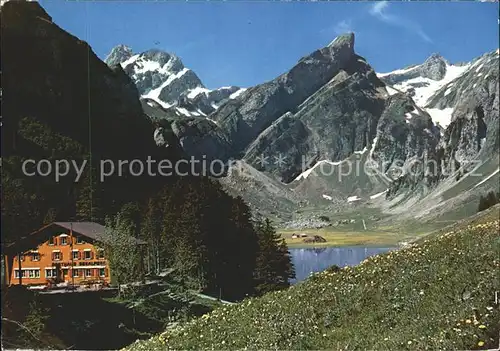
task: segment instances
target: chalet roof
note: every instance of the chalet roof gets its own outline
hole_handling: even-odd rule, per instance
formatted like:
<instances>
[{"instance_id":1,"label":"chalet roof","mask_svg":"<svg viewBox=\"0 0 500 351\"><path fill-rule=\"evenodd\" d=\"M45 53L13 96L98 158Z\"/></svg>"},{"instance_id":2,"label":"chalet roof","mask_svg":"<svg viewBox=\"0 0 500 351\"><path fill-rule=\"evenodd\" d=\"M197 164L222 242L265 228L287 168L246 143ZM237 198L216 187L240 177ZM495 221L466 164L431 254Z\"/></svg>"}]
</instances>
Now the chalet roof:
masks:
<instances>
[{"instance_id":1,"label":"chalet roof","mask_svg":"<svg viewBox=\"0 0 500 351\"><path fill-rule=\"evenodd\" d=\"M62 232L66 232L69 233L71 229L74 235L81 235L94 240L99 240L105 233L106 227L98 223L92 222L54 222L49 224L48 224L24 237L22 237L18 240L10 244L3 248L4 253L11 254L15 254L33 249L41 243L47 240L52 236L58 235ZM136 239L138 245L145 244L145 242L139 239Z\"/></svg>"},{"instance_id":2,"label":"chalet roof","mask_svg":"<svg viewBox=\"0 0 500 351\"><path fill-rule=\"evenodd\" d=\"M92 222L54 222L53 224L65 229L69 231L72 229L73 233L79 234L95 240L104 235L106 228L102 225L98 223Z\"/></svg>"}]
</instances>

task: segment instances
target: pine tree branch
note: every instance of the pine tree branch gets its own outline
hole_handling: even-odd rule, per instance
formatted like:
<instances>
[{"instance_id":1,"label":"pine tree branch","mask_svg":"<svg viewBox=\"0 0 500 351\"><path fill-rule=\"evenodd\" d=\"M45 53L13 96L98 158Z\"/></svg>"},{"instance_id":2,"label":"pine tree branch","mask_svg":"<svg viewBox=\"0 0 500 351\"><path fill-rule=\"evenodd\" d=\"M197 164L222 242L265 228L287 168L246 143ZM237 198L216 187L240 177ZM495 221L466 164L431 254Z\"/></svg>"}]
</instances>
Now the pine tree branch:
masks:
<instances>
[{"instance_id":1,"label":"pine tree branch","mask_svg":"<svg viewBox=\"0 0 500 351\"><path fill-rule=\"evenodd\" d=\"M2 321L11 323L15 324L30 334L35 340L39 341L42 345L46 345L46 343L38 338L34 334L31 330L21 323L17 321L2 317Z\"/></svg>"}]
</instances>

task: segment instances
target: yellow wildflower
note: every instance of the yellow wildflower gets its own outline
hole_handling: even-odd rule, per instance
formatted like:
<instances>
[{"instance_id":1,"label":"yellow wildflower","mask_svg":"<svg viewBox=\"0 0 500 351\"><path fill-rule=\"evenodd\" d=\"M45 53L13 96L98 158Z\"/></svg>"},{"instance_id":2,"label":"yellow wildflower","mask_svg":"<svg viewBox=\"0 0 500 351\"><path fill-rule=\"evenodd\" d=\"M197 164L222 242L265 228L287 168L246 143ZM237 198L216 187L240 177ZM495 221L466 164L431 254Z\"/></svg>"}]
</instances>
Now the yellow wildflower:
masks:
<instances>
[{"instance_id":1,"label":"yellow wildflower","mask_svg":"<svg viewBox=\"0 0 500 351\"><path fill-rule=\"evenodd\" d=\"M483 341L479 341L478 344L478 346L483 346L484 344L484 342Z\"/></svg>"}]
</instances>

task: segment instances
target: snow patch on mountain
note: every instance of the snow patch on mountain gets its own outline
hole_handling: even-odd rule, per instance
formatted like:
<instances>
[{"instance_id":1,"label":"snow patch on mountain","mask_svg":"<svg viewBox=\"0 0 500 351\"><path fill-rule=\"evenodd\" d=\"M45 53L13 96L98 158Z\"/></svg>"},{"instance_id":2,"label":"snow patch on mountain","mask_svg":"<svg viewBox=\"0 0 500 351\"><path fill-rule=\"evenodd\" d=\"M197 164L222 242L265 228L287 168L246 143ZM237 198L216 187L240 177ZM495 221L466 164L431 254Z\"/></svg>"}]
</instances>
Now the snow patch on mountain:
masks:
<instances>
[{"instance_id":1,"label":"snow patch on mountain","mask_svg":"<svg viewBox=\"0 0 500 351\"><path fill-rule=\"evenodd\" d=\"M496 168L498 169L496 170L490 174L490 175L485 178L480 182L475 185L474 188L478 187L479 186L487 181L491 178L498 173L499 173L500 169L500 168Z\"/></svg>"},{"instance_id":2,"label":"snow patch on mountain","mask_svg":"<svg viewBox=\"0 0 500 351\"><path fill-rule=\"evenodd\" d=\"M247 90L246 88L241 88L229 96L229 99L235 99Z\"/></svg>"},{"instance_id":3,"label":"snow patch on mountain","mask_svg":"<svg viewBox=\"0 0 500 351\"><path fill-rule=\"evenodd\" d=\"M382 73L377 73L378 78L379 77L383 77L396 74L402 74L407 73L415 69L418 66L413 66L403 69L398 69L390 72Z\"/></svg>"},{"instance_id":4,"label":"snow patch on mountain","mask_svg":"<svg viewBox=\"0 0 500 351\"><path fill-rule=\"evenodd\" d=\"M323 160L319 161L312 167L306 170L300 174L294 179L296 180L305 179L318 167L324 164L334 165L335 166L340 164L344 161L333 162L328 160Z\"/></svg>"},{"instance_id":5,"label":"snow patch on mountain","mask_svg":"<svg viewBox=\"0 0 500 351\"><path fill-rule=\"evenodd\" d=\"M396 95L394 94L400 93L399 91L389 86L387 86L386 89L387 91L389 96Z\"/></svg>"},{"instance_id":6,"label":"snow patch on mountain","mask_svg":"<svg viewBox=\"0 0 500 351\"><path fill-rule=\"evenodd\" d=\"M387 189L384 191L370 196L370 200L371 198L372 200L378 198L386 193L387 193Z\"/></svg>"},{"instance_id":7,"label":"snow patch on mountain","mask_svg":"<svg viewBox=\"0 0 500 351\"><path fill-rule=\"evenodd\" d=\"M361 200L362 199L358 196L351 196L347 198L347 201L348 203Z\"/></svg>"},{"instance_id":8,"label":"snow patch on mountain","mask_svg":"<svg viewBox=\"0 0 500 351\"><path fill-rule=\"evenodd\" d=\"M461 66L447 65L446 68L446 73L443 79L437 81L429 78L422 77L418 77L404 81L392 87L396 89L405 92L414 91L412 98L419 107L425 107L428 101L438 90L447 85L459 77L469 69L470 65Z\"/></svg>"},{"instance_id":9,"label":"snow patch on mountain","mask_svg":"<svg viewBox=\"0 0 500 351\"><path fill-rule=\"evenodd\" d=\"M205 87L197 75L191 70L185 67L178 56L156 49L145 51L141 53L133 53L130 47L123 45L119 45L112 49L105 61L111 66L119 64L137 86L141 98L152 100L165 109L169 109L176 115L190 117L205 117L220 107L225 100L236 98L246 90L233 86L227 86L212 90ZM151 103L147 103L152 107Z\"/></svg>"},{"instance_id":10,"label":"snow patch on mountain","mask_svg":"<svg viewBox=\"0 0 500 351\"><path fill-rule=\"evenodd\" d=\"M197 87L193 89L189 91L189 92L187 95L188 98L192 99L199 95L200 94L204 93L206 94L212 91L206 88L201 87Z\"/></svg>"},{"instance_id":11,"label":"snow patch on mountain","mask_svg":"<svg viewBox=\"0 0 500 351\"><path fill-rule=\"evenodd\" d=\"M406 93L411 96L417 106L428 112L434 122L445 128L450 124L453 108L446 108L442 109L434 108L426 108L438 91L445 88L444 96L451 94L454 88L454 81L474 68L478 73L483 65L479 60L463 65L454 65L449 63L444 59L437 55L433 55L425 63L407 68L385 73L377 73L377 76L386 82L386 88L389 95L393 95L399 91ZM427 75L426 73L429 68L435 68L436 75ZM410 124L411 115L406 114L406 122Z\"/></svg>"},{"instance_id":12,"label":"snow patch on mountain","mask_svg":"<svg viewBox=\"0 0 500 351\"><path fill-rule=\"evenodd\" d=\"M171 84L172 82L181 77L189 71L189 69L185 68L183 68L179 73L169 75L167 79L157 88L151 90L147 93L142 95L141 97L144 98L148 98L153 100L157 102L165 108L169 108L169 107L173 106L173 104L163 101L159 96L164 88Z\"/></svg>"},{"instance_id":13,"label":"snow patch on mountain","mask_svg":"<svg viewBox=\"0 0 500 351\"><path fill-rule=\"evenodd\" d=\"M426 109L427 113L431 116L432 119L435 124L438 123L441 127L445 128L450 124L454 108L449 107L447 108L442 109L434 108L428 108Z\"/></svg>"}]
</instances>

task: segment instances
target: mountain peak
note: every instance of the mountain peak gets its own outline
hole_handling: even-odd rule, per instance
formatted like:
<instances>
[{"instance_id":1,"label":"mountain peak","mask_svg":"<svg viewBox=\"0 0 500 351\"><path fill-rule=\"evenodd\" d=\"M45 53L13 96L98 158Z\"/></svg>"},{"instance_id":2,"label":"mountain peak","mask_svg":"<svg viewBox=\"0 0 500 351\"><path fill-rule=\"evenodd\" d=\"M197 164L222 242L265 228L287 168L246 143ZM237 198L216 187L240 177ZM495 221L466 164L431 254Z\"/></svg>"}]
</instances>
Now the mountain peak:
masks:
<instances>
[{"instance_id":1,"label":"mountain peak","mask_svg":"<svg viewBox=\"0 0 500 351\"><path fill-rule=\"evenodd\" d=\"M447 63L449 62L440 54L438 53L432 53L426 60L425 62L434 62L441 61Z\"/></svg>"},{"instance_id":2,"label":"mountain peak","mask_svg":"<svg viewBox=\"0 0 500 351\"><path fill-rule=\"evenodd\" d=\"M355 36L353 32L347 32L336 37L328 46L329 47L341 47L346 46L346 45L352 49L354 48L355 38Z\"/></svg>"},{"instance_id":3,"label":"mountain peak","mask_svg":"<svg viewBox=\"0 0 500 351\"><path fill-rule=\"evenodd\" d=\"M162 66L166 64L171 59L173 59L173 61L180 61L180 59L176 56L165 51L159 49L153 48L155 49L150 49L142 53L141 54L142 57L147 60L153 61L159 63L161 67Z\"/></svg>"},{"instance_id":4,"label":"mountain peak","mask_svg":"<svg viewBox=\"0 0 500 351\"><path fill-rule=\"evenodd\" d=\"M113 66L114 65L119 64L130 58L133 54L133 53L132 49L128 46L121 44L116 46L115 46L104 60L109 66Z\"/></svg>"},{"instance_id":5,"label":"mountain peak","mask_svg":"<svg viewBox=\"0 0 500 351\"><path fill-rule=\"evenodd\" d=\"M449 62L443 57L438 53L434 53L427 58L425 62L421 65L420 70L423 76L435 80L439 80L443 79L446 73Z\"/></svg>"}]
</instances>

